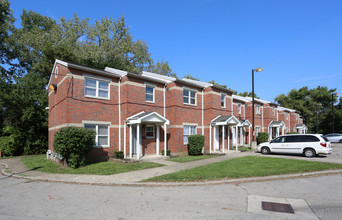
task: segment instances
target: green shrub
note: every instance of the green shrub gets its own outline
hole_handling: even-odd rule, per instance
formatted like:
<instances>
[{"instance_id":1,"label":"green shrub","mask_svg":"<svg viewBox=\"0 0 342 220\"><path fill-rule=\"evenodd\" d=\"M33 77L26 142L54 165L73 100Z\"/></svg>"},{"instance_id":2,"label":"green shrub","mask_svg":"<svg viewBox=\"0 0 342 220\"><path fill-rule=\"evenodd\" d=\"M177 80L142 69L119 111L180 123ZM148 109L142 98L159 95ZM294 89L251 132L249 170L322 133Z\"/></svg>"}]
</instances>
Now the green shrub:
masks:
<instances>
[{"instance_id":1,"label":"green shrub","mask_svg":"<svg viewBox=\"0 0 342 220\"><path fill-rule=\"evenodd\" d=\"M264 143L262 142L267 142L269 137L269 133L265 132L259 132L258 135L257 140L257 144Z\"/></svg>"},{"instance_id":2,"label":"green shrub","mask_svg":"<svg viewBox=\"0 0 342 220\"><path fill-rule=\"evenodd\" d=\"M169 156L171 155L171 150L167 150L166 152L168 157ZM164 155L164 150L162 150L162 155Z\"/></svg>"},{"instance_id":3,"label":"green shrub","mask_svg":"<svg viewBox=\"0 0 342 220\"><path fill-rule=\"evenodd\" d=\"M300 134L297 132L288 132L285 134Z\"/></svg>"},{"instance_id":4,"label":"green shrub","mask_svg":"<svg viewBox=\"0 0 342 220\"><path fill-rule=\"evenodd\" d=\"M67 127L61 129L55 133L54 138L53 144L55 151L61 155L65 158L67 163L69 167L75 168L85 165L86 154L92 149L95 141L96 132L90 129L74 127Z\"/></svg>"},{"instance_id":5,"label":"green shrub","mask_svg":"<svg viewBox=\"0 0 342 220\"><path fill-rule=\"evenodd\" d=\"M202 154L202 150L204 146L205 142L205 137L202 135L196 134L198 135L190 135L188 138L188 154L191 156L195 156L200 155Z\"/></svg>"},{"instance_id":6,"label":"green shrub","mask_svg":"<svg viewBox=\"0 0 342 220\"><path fill-rule=\"evenodd\" d=\"M119 159L123 159L124 158L124 154L123 151L115 151L114 154L115 158Z\"/></svg>"},{"instance_id":7,"label":"green shrub","mask_svg":"<svg viewBox=\"0 0 342 220\"><path fill-rule=\"evenodd\" d=\"M2 154L6 156L13 156L22 154L22 150L20 147L20 138L21 140L20 132L17 128L10 126L8 126L3 129L3 136L0 137L0 151L2 151Z\"/></svg>"}]
</instances>

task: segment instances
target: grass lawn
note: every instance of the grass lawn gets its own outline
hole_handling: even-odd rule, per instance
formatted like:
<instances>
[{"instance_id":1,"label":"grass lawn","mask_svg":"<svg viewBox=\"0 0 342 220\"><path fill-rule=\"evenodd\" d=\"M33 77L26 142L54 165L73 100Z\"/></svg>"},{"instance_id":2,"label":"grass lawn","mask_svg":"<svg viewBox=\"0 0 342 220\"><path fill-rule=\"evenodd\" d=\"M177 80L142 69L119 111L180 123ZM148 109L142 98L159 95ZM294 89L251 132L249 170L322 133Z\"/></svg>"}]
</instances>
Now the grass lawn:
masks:
<instances>
[{"instance_id":1,"label":"grass lawn","mask_svg":"<svg viewBox=\"0 0 342 220\"><path fill-rule=\"evenodd\" d=\"M144 182L152 181L167 182L181 182L192 181L213 180L222 179L239 178L263 176L297 173L301 173L315 171L334 169L342 169L342 164L338 164L319 162L290 159L274 158L265 157L247 156L245 157L232 159L203 166L192 169L185 170L144 180Z\"/></svg>"},{"instance_id":2,"label":"grass lawn","mask_svg":"<svg viewBox=\"0 0 342 220\"><path fill-rule=\"evenodd\" d=\"M168 159L168 161L177 162L183 163L188 162L199 160L206 159L219 156L220 155L202 155L198 156L186 156L175 158Z\"/></svg>"},{"instance_id":3,"label":"grass lawn","mask_svg":"<svg viewBox=\"0 0 342 220\"><path fill-rule=\"evenodd\" d=\"M71 174L88 174L105 175L109 175L119 173L132 171L158 167L163 165L151 162L126 163L126 164L110 161L96 163L75 169L67 167L62 166L53 162L49 160L45 159L45 155L36 155L32 156L24 156L20 158L28 169L33 169L38 171L50 173Z\"/></svg>"}]
</instances>

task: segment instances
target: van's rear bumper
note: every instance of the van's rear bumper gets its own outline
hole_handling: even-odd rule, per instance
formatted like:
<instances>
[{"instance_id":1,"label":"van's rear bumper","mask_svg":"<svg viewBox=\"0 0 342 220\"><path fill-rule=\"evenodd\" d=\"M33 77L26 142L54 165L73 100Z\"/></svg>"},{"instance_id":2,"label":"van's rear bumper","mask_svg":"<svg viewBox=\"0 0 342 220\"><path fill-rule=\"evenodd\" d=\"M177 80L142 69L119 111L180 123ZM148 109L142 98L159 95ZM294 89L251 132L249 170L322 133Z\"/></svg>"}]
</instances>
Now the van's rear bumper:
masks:
<instances>
[{"instance_id":1,"label":"van's rear bumper","mask_svg":"<svg viewBox=\"0 0 342 220\"><path fill-rule=\"evenodd\" d=\"M316 153L319 154L326 155L330 155L332 153L332 149L330 148L326 148L328 149L321 149Z\"/></svg>"}]
</instances>

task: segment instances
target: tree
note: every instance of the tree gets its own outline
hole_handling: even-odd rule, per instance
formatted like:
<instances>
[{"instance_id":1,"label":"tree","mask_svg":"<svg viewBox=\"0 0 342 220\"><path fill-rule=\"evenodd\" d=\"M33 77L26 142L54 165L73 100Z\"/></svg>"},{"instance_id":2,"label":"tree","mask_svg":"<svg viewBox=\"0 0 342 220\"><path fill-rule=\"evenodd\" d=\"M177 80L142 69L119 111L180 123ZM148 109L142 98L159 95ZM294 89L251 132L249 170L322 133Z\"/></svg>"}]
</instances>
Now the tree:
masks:
<instances>
[{"instance_id":1,"label":"tree","mask_svg":"<svg viewBox=\"0 0 342 220\"><path fill-rule=\"evenodd\" d=\"M167 61L161 60L160 62L159 59L156 63L152 62L152 64L148 65L145 70L150 72L155 73L162 75L178 78L176 73L172 71L172 70L169 65Z\"/></svg>"},{"instance_id":2,"label":"tree","mask_svg":"<svg viewBox=\"0 0 342 220\"><path fill-rule=\"evenodd\" d=\"M244 97L251 97L252 98L253 97L252 92L248 92L246 91L242 93L235 92L234 94L237 95ZM258 97L254 92L254 98L256 98L260 99L260 97Z\"/></svg>"},{"instance_id":3,"label":"tree","mask_svg":"<svg viewBox=\"0 0 342 220\"><path fill-rule=\"evenodd\" d=\"M299 111L304 120L304 122L311 132L316 132L316 125L318 125L318 129L317 133L322 133L326 134L332 131L332 108L331 104L332 98L331 94L337 90L335 89L329 89L326 87L317 86L319 87L312 89L308 89L308 87L303 87L298 90L292 89L287 95L283 94L279 95L275 98L275 101L282 106ZM342 131L342 126L338 125L339 121L338 120L340 113L339 105L334 106L335 112L334 110L335 121L338 124L335 124L336 131ZM335 96L333 102L336 104L337 100Z\"/></svg>"},{"instance_id":4,"label":"tree","mask_svg":"<svg viewBox=\"0 0 342 220\"><path fill-rule=\"evenodd\" d=\"M22 24L22 28L17 29L13 34L13 38L12 49L17 51L20 68L24 68L25 72L35 71L40 74L48 80L55 59L60 59L68 62L72 62L95 68L103 69L107 66L132 72L139 72L143 70L146 65L152 62L147 44L143 41L138 40L134 41L126 24L123 16L117 19L109 18L104 18L100 20L95 20L95 24L89 24L89 19L81 19L76 15L71 19L60 18L58 22L49 17L43 16L35 12L24 10L21 16Z\"/></svg>"},{"instance_id":5,"label":"tree","mask_svg":"<svg viewBox=\"0 0 342 220\"><path fill-rule=\"evenodd\" d=\"M6 78L8 81L11 77L8 78L8 76L11 76L11 69L6 69L3 64L9 64L13 57L13 54L8 45L9 41L10 35L14 28L13 24L15 20L13 16L12 10L10 8L10 4L8 0L0 0L0 43L1 41L0 48L0 77L2 78Z\"/></svg>"},{"instance_id":6,"label":"tree","mask_svg":"<svg viewBox=\"0 0 342 220\"><path fill-rule=\"evenodd\" d=\"M214 82L216 81L214 80L207 82L210 83L224 88L227 88L227 85L222 85L218 83Z\"/></svg>"},{"instance_id":7,"label":"tree","mask_svg":"<svg viewBox=\"0 0 342 220\"><path fill-rule=\"evenodd\" d=\"M71 19L61 18L57 21L49 17L41 15L35 12L23 10L21 17L21 27L16 29L13 25L14 20L10 7L10 3L6 0L1 0L0 25L0 38L1 42L0 53L1 69L0 88L0 144L8 146L15 146L15 149L10 149L9 154L32 154L45 152L47 148L47 113L46 108L48 104L46 87L55 59L72 62L91 67L103 69L107 66L133 72L140 72L152 61L147 45L144 41L134 40L127 27L123 16L116 19L110 18L104 18L100 20L95 20L95 24L89 24L89 19L81 19L76 15Z\"/></svg>"},{"instance_id":8,"label":"tree","mask_svg":"<svg viewBox=\"0 0 342 220\"><path fill-rule=\"evenodd\" d=\"M193 80L200 81L198 78L194 77L189 73L188 73L182 78L185 78Z\"/></svg>"}]
</instances>

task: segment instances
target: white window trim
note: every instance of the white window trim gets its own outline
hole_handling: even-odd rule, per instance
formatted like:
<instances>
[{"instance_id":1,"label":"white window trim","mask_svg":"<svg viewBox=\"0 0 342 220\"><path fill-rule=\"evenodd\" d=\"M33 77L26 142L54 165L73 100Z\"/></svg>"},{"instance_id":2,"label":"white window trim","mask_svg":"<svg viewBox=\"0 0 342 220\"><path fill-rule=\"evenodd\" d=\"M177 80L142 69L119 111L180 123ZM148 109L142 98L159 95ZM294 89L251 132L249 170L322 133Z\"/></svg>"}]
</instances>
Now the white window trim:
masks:
<instances>
[{"instance_id":1,"label":"white window trim","mask_svg":"<svg viewBox=\"0 0 342 220\"><path fill-rule=\"evenodd\" d=\"M187 105L196 106L197 106L197 95L198 91L194 89L186 87L183 87L183 95L182 93L183 104ZM189 97L188 95L189 103L185 103L184 100L184 90L188 90L189 92ZM190 99L191 101L190 95L190 91L194 92L195 94L195 98L194 96L195 102L195 104L191 104Z\"/></svg>"},{"instance_id":2,"label":"white window trim","mask_svg":"<svg viewBox=\"0 0 342 220\"><path fill-rule=\"evenodd\" d=\"M99 99L110 100L110 80L105 79L91 76L88 76L84 75L85 79L84 80L84 96L88 98L94 98ZM96 86L95 90L96 94L95 96L88 95L87 96L85 91L87 87L86 86L86 79L93 80L96 82ZM104 89L100 89L99 86L100 81L103 82L108 83L108 97L99 97L99 90L101 90L105 91ZM93 89L95 88L93 87L88 87Z\"/></svg>"},{"instance_id":3,"label":"white window trim","mask_svg":"<svg viewBox=\"0 0 342 220\"><path fill-rule=\"evenodd\" d=\"M255 105L256 109L255 107L256 114L255 112L256 115L261 115L261 113L260 108L261 110L261 105L257 104Z\"/></svg>"},{"instance_id":4,"label":"white window trim","mask_svg":"<svg viewBox=\"0 0 342 220\"><path fill-rule=\"evenodd\" d=\"M288 119L289 114L286 112L285 113L285 120L289 120Z\"/></svg>"},{"instance_id":5,"label":"white window trim","mask_svg":"<svg viewBox=\"0 0 342 220\"><path fill-rule=\"evenodd\" d=\"M56 67L55 70L55 78L59 77L58 76L58 67Z\"/></svg>"},{"instance_id":6,"label":"white window trim","mask_svg":"<svg viewBox=\"0 0 342 220\"><path fill-rule=\"evenodd\" d=\"M220 100L221 98L220 103L220 104L222 108L226 108L227 104L227 94L223 93L221 93ZM222 96L224 96L223 103L224 101L224 106L222 106Z\"/></svg>"},{"instance_id":7,"label":"white window trim","mask_svg":"<svg viewBox=\"0 0 342 220\"><path fill-rule=\"evenodd\" d=\"M275 116L275 107L272 107L272 115Z\"/></svg>"},{"instance_id":8,"label":"white window trim","mask_svg":"<svg viewBox=\"0 0 342 220\"><path fill-rule=\"evenodd\" d=\"M145 130L145 135L146 139L154 139L155 138L155 134L156 130L154 125L146 125ZM152 127L153 129L153 136L147 136L147 127Z\"/></svg>"},{"instance_id":9,"label":"white window trim","mask_svg":"<svg viewBox=\"0 0 342 220\"><path fill-rule=\"evenodd\" d=\"M155 103L155 94L156 86L152 84L146 83L145 84L145 101L149 103ZM153 95L153 101L148 101L146 98L147 93L146 88L149 87L153 88L153 92L152 97ZM149 95L151 95L150 93Z\"/></svg>"},{"instance_id":10,"label":"white window trim","mask_svg":"<svg viewBox=\"0 0 342 220\"><path fill-rule=\"evenodd\" d=\"M257 137L259 132L261 132L261 126L255 126L255 136Z\"/></svg>"},{"instance_id":11,"label":"white window trim","mask_svg":"<svg viewBox=\"0 0 342 220\"><path fill-rule=\"evenodd\" d=\"M240 103L238 103L238 114L241 114L242 110L241 112L242 104Z\"/></svg>"},{"instance_id":12,"label":"white window trim","mask_svg":"<svg viewBox=\"0 0 342 220\"><path fill-rule=\"evenodd\" d=\"M100 123L102 124L89 123L85 123L84 122L83 127L86 127L86 125L91 125L96 127L96 134L95 139L94 148L109 148L110 146L110 125L108 124L104 124ZM108 140L108 145L98 145L98 139L99 135L98 134L98 126L108 126L108 132L107 136Z\"/></svg>"},{"instance_id":13,"label":"white window trim","mask_svg":"<svg viewBox=\"0 0 342 220\"><path fill-rule=\"evenodd\" d=\"M191 129L190 128L191 127L195 127L195 134L197 134L197 129L198 125L196 124L184 124L183 122L183 130L182 128L183 136L183 145L187 145L189 143L185 143L184 140L184 135L185 137L184 132L184 127L187 126L189 127L189 131L189 135L186 136L190 137L189 136L194 134L190 134Z\"/></svg>"}]
</instances>

